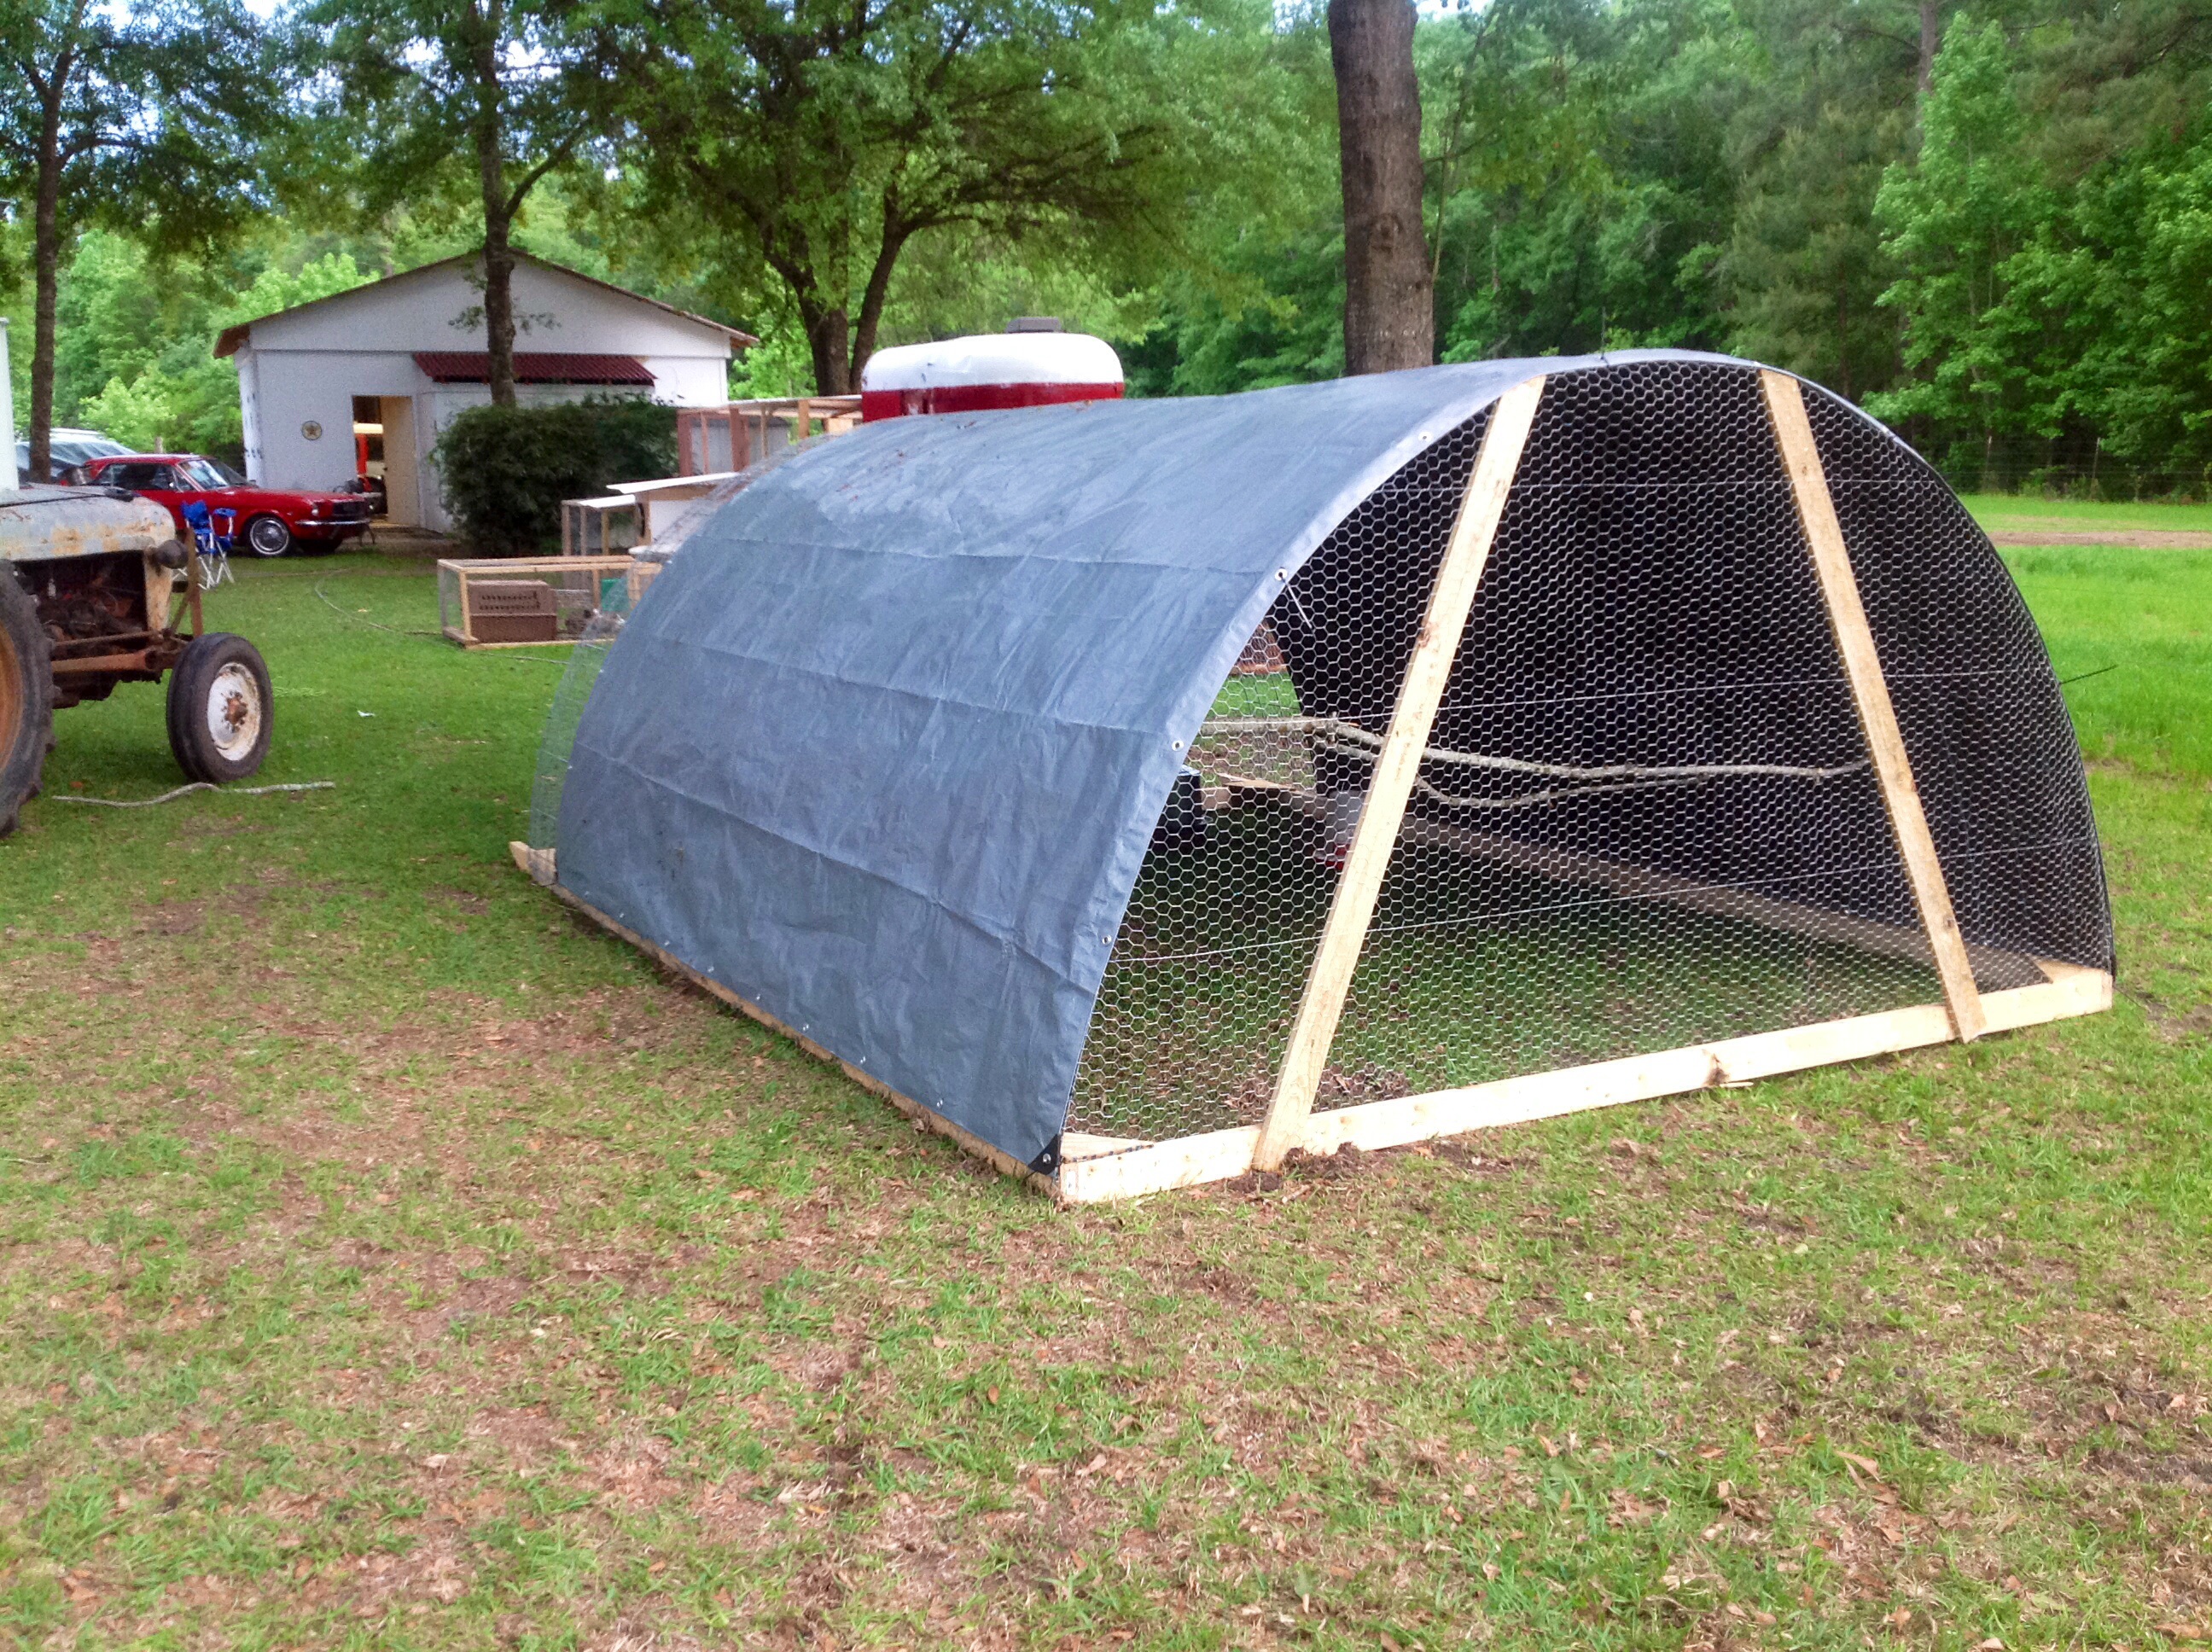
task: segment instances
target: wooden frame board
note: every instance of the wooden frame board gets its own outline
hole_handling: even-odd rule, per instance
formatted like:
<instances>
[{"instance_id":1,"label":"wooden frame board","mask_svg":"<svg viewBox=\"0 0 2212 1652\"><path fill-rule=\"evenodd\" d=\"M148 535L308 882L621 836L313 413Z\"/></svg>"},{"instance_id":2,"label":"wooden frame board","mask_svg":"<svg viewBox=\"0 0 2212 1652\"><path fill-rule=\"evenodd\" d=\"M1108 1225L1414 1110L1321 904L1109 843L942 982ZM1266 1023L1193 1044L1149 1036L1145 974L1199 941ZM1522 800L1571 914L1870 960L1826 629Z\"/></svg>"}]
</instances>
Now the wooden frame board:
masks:
<instances>
[{"instance_id":1,"label":"wooden frame board","mask_svg":"<svg viewBox=\"0 0 2212 1652\"><path fill-rule=\"evenodd\" d=\"M1252 1163L1272 1171L1304 1140L1304 1123L1313 1104L1433 726L1547 380L1541 374L1509 389L1494 404L1401 688L1297 1015Z\"/></svg>"},{"instance_id":2,"label":"wooden frame board","mask_svg":"<svg viewBox=\"0 0 2212 1652\"><path fill-rule=\"evenodd\" d=\"M1971 1041L1985 1029L1985 1019L1940 862L1920 799L1797 380L1786 374L1761 370L1762 390L1826 605L1832 626L1901 857L1932 948L1933 957L1957 1036Z\"/></svg>"},{"instance_id":3,"label":"wooden frame board","mask_svg":"<svg viewBox=\"0 0 2212 1652\"><path fill-rule=\"evenodd\" d=\"M1304 1125L1298 1146L1310 1154L1328 1155L1347 1145L1372 1151L1595 1108L1753 1081L1814 1067L1952 1042L1954 1034L1946 1005L1932 1004L1839 1020L1314 1114ZM1064 1157L1053 1191L1064 1204L1085 1204L1139 1196L1237 1176L1251 1167L1260 1129L1246 1127L1141 1146ZM2055 978L2037 985L1993 992L1983 997L1990 1030L2008 1030L2110 1009L2113 979L2104 971L2049 963Z\"/></svg>"}]
</instances>

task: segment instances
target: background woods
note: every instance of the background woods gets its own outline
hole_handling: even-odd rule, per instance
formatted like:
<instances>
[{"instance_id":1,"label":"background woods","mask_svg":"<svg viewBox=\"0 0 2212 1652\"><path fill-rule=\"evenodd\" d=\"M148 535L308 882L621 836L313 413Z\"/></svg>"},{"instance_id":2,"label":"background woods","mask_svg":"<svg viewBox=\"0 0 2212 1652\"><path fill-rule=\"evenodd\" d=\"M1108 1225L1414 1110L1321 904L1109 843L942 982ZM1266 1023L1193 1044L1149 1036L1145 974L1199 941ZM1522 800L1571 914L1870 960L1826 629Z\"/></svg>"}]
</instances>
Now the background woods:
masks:
<instances>
[{"instance_id":1,"label":"background woods","mask_svg":"<svg viewBox=\"0 0 2212 1652\"><path fill-rule=\"evenodd\" d=\"M2200 0L1996 0L1974 9L1929 0L1510 0L1421 13L1341 0L1334 13L1243 0L1112 0L1074 10L1015 0L480 0L459 8L316 0L264 23L213 0L108 13L41 0L0 24L12 74L0 101L1 275L34 324L17 368L25 413L222 450L237 440L228 367L205 352L215 326L454 251L489 247L483 320L495 371L529 324L504 301L505 249L519 246L743 325L767 340L738 367L732 393L846 390L882 344L1002 325L1015 313L1054 313L1118 343L1139 394L1221 392L1411 361L1667 344L1732 350L1807 373L1889 419L1962 483L2202 491L2212 459L2212 8ZM1395 331L1361 331L1364 291L1393 295Z\"/></svg>"}]
</instances>

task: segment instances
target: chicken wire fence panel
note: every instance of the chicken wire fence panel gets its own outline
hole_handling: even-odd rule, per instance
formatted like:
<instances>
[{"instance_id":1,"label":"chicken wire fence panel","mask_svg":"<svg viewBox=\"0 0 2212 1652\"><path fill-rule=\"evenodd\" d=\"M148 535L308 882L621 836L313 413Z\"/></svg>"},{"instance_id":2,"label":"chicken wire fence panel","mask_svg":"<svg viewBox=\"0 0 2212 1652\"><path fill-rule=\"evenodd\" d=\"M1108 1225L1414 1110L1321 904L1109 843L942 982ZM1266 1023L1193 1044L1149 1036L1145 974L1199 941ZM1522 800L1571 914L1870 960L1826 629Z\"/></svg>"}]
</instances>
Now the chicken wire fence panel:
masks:
<instances>
[{"instance_id":1,"label":"chicken wire fence panel","mask_svg":"<svg viewBox=\"0 0 2212 1652\"><path fill-rule=\"evenodd\" d=\"M439 609L441 630L448 636L464 633L465 615L463 597L463 578L461 570L442 561L437 569Z\"/></svg>"},{"instance_id":2,"label":"chicken wire fence panel","mask_svg":"<svg viewBox=\"0 0 2212 1652\"><path fill-rule=\"evenodd\" d=\"M1754 372L1676 362L1556 377L1545 398L1452 671L1316 1100L1316 1107L1449 1088L1932 1001L1942 995Z\"/></svg>"},{"instance_id":3,"label":"chicken wire fence panel","mask_svg":"<svg viewBox=\"0 0 2212 1652\"><path fill-rule=\"evenodd\" d=\"M1753 368L1675 360L1562 374L1551 380L1436 720L1315 1103L1327 1109L1940 1000L1941 990ZM1413 460L1347 518L1285 590L1191 752L1193 796L1163 816L1109 966L1069 1117L1072 1129L1155 1140L1261 1119L1480 443L1480 416ZM1906 735L1984 991L2041 980L2034 956L2103 966L2110 933L2079 762L2043 650L2000 563L1940 479L1859 415L1815 393L1815 427L1839 457L1838 501Z\"/></svg>"},{"instance_id":4,"label":"chicken wire fence panel","mask_svg":"<svg viewBox=\"0 0 2212 1652\"><path fill-rule=\"evenodd\" d=\"M2101 862L2076 737L2038 630L2001 559L1945 483L1922 459L1834 398L1813 392L1806 406L1954 908L1980 991L2033 984L2036 957L2112 971L2114 945Z\"/></svg>"},{"instance_id":5,"label":"chicken wire fence panel","mask_svg":"<svg viewBox=\"0 0 2212 1652\"><path fill-rule=\"evenodd\" d=\"M1263 1117L1332 900L1361 795L1349 785L1360 763L1342 750L1354 735L1385 730L1431 585L1491 415L1486 410L1460 424L1371 492L1316 550L1243 653L1190 751L1185 779L1170 798L1132 895L1097 999L1068 1118L1072 1131L1152 1140L1257 1122ZM1346 734L1316 732L1334 722Z\"/></svg>"},{"instance_id":6,"label":"chicken wire fence panel","mask_svg":"<svg viewBox=\"0 0 2212 1652\"><path fill-rule=\"evenodd\" d=\"M609 582L597 610L584 624L564 670L541 734L533 780L528 840L532 848L550 849L556 845L561 800L570 764L577 727L609 651L631 610L632 580Z\"/></svg>"}]
</instances>

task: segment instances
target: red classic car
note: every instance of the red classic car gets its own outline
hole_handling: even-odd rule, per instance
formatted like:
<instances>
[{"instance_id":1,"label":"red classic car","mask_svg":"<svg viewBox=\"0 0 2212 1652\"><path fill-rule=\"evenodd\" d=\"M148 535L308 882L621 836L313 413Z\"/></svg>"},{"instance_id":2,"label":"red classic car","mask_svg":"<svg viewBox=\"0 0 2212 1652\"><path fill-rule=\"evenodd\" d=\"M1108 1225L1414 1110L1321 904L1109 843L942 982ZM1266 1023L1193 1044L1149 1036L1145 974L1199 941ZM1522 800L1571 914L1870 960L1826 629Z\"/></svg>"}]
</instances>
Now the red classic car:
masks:
<instances>
[{"instance_id":1,"label":"red classic car","mask_svg":"<svg viewBox=\"0 0 2212 1652\"><path fill-rule=\"evenodd\" d=\"M186 454L137 454L94 459L71 468L64 477L82 484L125 489L167 507L181 535L190 537L183 507L197 501L214 513L230 512L238 547L264 557L280 556L295 548L307 555L327 554L368 528L374 503L368 495L264 488L245 481L203 456Z\"/></svg>"}]
</instances>

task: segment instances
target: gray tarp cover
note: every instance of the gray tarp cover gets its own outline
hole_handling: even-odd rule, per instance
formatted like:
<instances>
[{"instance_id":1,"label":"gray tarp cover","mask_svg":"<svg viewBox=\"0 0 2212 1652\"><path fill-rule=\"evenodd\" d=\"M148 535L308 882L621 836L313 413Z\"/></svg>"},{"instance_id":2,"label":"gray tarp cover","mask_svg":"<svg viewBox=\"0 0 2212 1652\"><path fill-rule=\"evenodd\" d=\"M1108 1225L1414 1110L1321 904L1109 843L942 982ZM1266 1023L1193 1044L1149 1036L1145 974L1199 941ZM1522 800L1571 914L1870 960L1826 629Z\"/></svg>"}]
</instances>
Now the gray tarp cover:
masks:
<instances>
[{"instance_id":1,"label":"gray tarp cover","mask_svg":"<svg viewBox=\"0 0 2212 1652\"><path fill-rule=\"evenodd\" d=\"M817 1042L1024 1162L1036 1163L1060 1134L1103 970L1173 777L1243 647L1297 568L1358 502L1417 452L1527 378L1636 359L1723 360L1668 351L1449 366L1212 398L1149 400L884 421L825 444L750 486L695 531L613 646L579 727L562 805L556 867L563 887Z\"/></svg>"}]
</instances>

